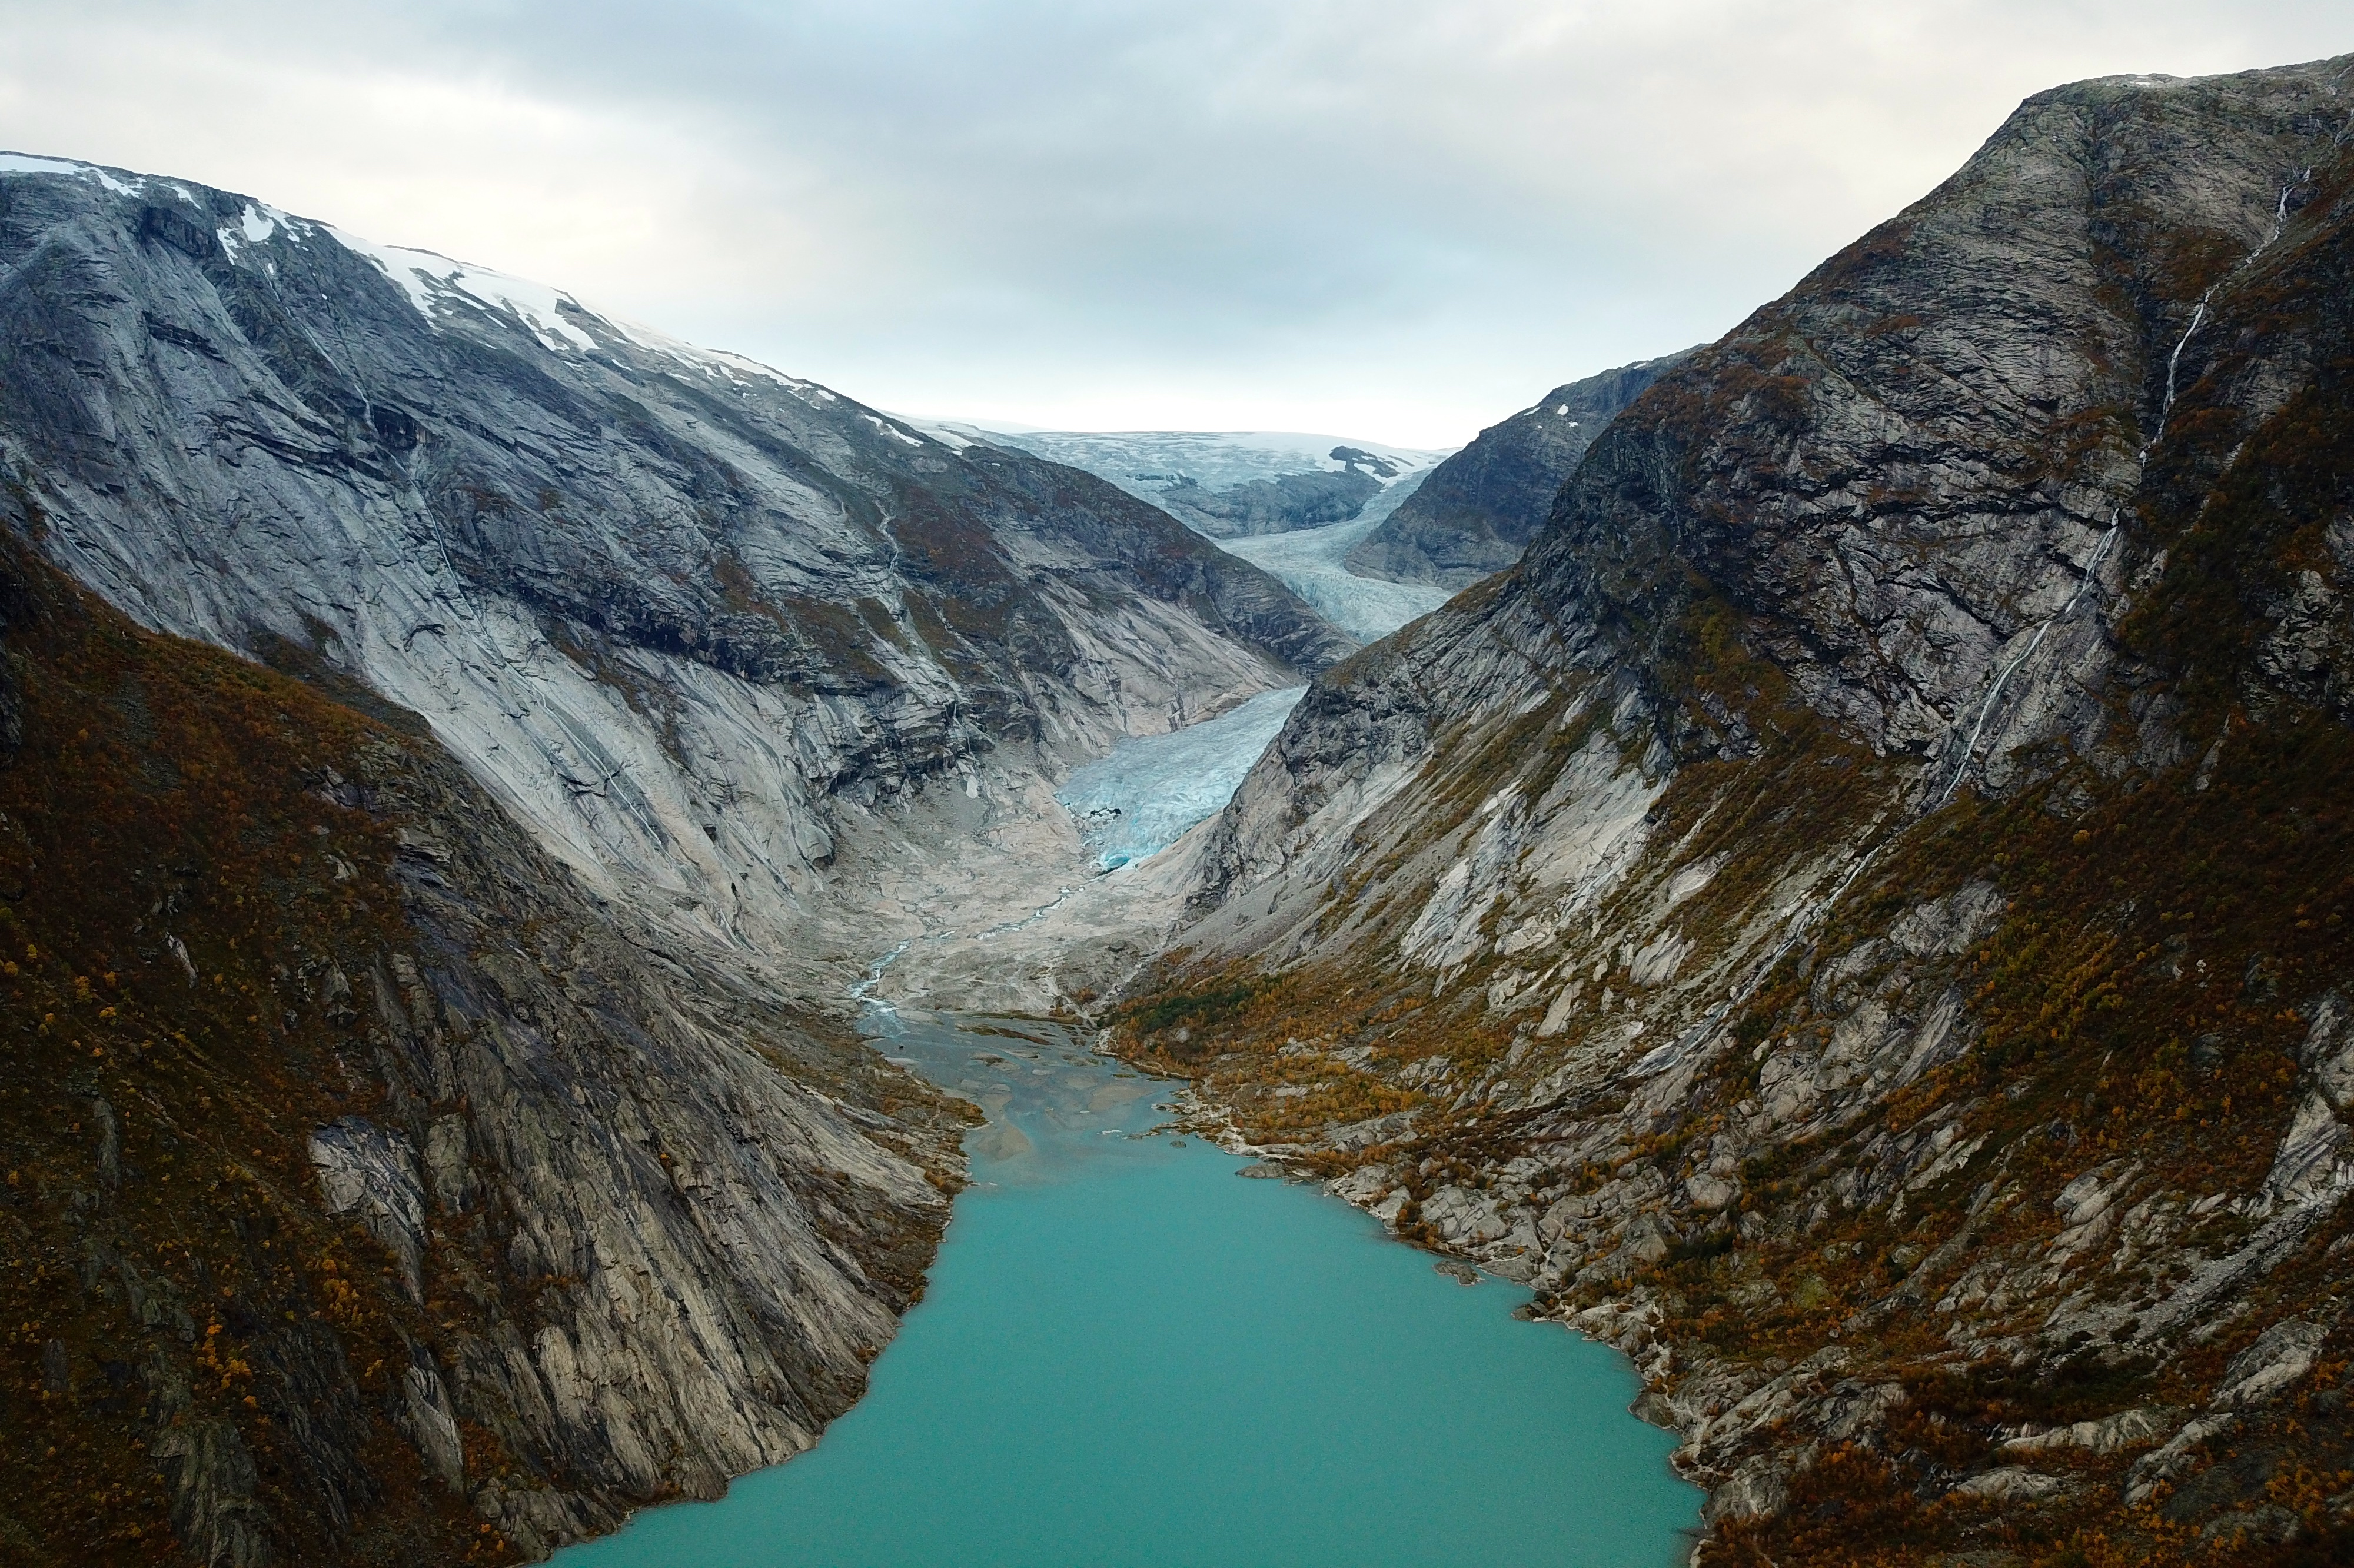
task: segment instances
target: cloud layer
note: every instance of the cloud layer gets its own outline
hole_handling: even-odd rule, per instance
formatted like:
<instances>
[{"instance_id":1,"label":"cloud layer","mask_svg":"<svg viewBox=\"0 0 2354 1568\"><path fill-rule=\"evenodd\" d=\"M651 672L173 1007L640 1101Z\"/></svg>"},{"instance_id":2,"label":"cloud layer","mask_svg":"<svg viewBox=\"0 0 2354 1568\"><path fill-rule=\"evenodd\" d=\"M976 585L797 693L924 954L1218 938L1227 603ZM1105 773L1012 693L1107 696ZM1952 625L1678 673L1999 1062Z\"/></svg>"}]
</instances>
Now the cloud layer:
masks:
<instances>
[{"instance_id":1,"label":"cloud layer","mask_svg":"<svg viewBox=\"0 0 2354 1568\"><path fill-rule=\"evenodd\" d=\"M1711 337L1952 170L2026 93L2087 75L2245 69L2354 48L2337 0L1152 0L824 3L416 0L399 6L256 0L98 4L0 0L0 147L75 156L232 187L390 242L422 246L564 285L602 307L907 410L1061 427L1321 428L1414 445L1458 441L1568 376Z\"/></svg>"}]
</instances>

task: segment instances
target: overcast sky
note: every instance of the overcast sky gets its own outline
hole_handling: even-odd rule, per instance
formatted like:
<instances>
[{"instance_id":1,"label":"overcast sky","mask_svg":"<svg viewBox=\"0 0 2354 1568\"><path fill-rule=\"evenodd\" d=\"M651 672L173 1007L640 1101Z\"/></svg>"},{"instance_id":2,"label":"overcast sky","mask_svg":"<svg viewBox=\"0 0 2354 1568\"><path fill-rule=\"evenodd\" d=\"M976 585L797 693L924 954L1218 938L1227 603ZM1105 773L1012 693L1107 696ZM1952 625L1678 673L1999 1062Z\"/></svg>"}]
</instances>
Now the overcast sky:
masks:
<instances>
[{"instance_id":1,"label":"overcast sky","mask_svg":"<svg viewBox=\"0 0 2354 1568\"><path fill-rule=\"evenodd\" d=\"M1099 4L552 0L0 0L0 146L195 178L355 230L557 283L593 306L822 380L864 401L905 411L1081 429L1314 429L1406 444L1454 444L1572 376L1712 337L1959 164L2025 94L2076 78L2141 71L2200 75L2354 50L2354 12L2344 0L1103 0Z\"/></svg>"}]
</instances>

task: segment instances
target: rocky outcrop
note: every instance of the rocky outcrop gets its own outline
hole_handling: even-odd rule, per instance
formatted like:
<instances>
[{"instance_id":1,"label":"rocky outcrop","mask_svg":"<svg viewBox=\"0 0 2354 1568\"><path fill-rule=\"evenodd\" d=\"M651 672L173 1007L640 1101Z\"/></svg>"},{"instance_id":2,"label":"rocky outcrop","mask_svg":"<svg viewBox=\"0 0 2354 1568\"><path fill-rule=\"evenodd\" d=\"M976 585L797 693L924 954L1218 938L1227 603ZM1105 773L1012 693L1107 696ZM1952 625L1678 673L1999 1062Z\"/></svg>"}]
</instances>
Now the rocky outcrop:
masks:
<instances>
[{"instance_id":1,"label":"rocky outcrop","mask_svg":"<svg viewBox=\"0 0 2354 1568\"><path fill-rule=\"evenodd\" d=\"M1709 1557L1792 1563L1989 1551L2168 1562L2190 1550L2343 1546L2354 1448L2342 1408L2349 1125L2331 1088L2353 956L2354 843L2340 800L2354 742L2340 707L2354 300L2353 62L2220 78L2093 81L2031 98L1953 179L1654 383L1593 443L1520 566L1319 679L1204 845L1193 920L1129 1012L1128 1049L1192 1073L1234 1140L1326 1176L1403 1234L1531 1283L1547 1312L1628 1351L1712 1500Z\"/></svg>"},{"instance_id":2,"label":"rocky outcrop","mask_svg":"<svg viewBox=\"0 0 2354 1568\"><path fill-rule=\"evenodd\" d=\"M10 156L0 165L0 453L19 523L37 516L47 556L148 626L218 643L414 711L510 811L597 894L652 914L674 938L769 954L867 950L916 924L836 866L843 839L887 841L947 859L980 846L991 822L1034 823L1042 784L1128 734L1153 733L1323 668L1352 645L1272 579L1103 482L1010 449L931 436L808 382L605 319L556 291L425 253L376 246L228 192L72 164Z\"/></svg>"},{"instance_id":3,"label":"rocky outcrop","mask_svg":"<svg viewBox=\"0 0 2354 1568\"><path fill-rule=\"evenodd\" d=\"M1659 376L1691 355L1687 352L1611 369L1555 388L1533 406L1482 431L1470 444L1438 465L1394 512L1352 549L1346 560L1351 571L1392 580L1462 588L1514 563L1551 514L1553 499L1585 451L1612 419Z\"/></svg>"}]
</instances>

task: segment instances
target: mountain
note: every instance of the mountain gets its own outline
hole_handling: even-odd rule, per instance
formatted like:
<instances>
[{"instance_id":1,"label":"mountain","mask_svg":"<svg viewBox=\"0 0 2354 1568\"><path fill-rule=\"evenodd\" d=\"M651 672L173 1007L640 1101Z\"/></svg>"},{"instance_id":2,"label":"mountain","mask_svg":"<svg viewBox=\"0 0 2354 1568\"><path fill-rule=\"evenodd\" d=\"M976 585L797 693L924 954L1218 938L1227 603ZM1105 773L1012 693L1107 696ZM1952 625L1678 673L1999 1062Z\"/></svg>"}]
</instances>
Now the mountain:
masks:
<instances>
[{"instance_id":1,"label":"mountain","mask_svg":"<svg viewBox=\"0 0 2354 1568\"><path fill-rule=\"evenodd\" d=\"M963 425L931 427L950 437L960 432L1095 473L1135 497L1157 505L1205 536L1221 539L1258 536L1336 524L1356 517L1369 503L1404 477L1426 469L1447 454L1442 451L1403 449L1345 438L1289 433L1157 431L1101 433L1044 431L995 433Z\"/></svg>"},{"instance_id":2,"label":"mountain","mask_svg":"<svg viewBox=\"0 0 2354 1568\"><path fill-rule=\"evenodd\" d=\"M8 1562L93 1564L183 1559L206 1563L509 1561L617 1524L624 1510L663 1496L716 1496L731 1475L799 1453L863 1391L867 1365L916 1298L962 1171L960 1113L826 1020L692 952L650 953L611 921L415 723L369 717L217 650L141 630L11 538L0 550L0 921L8 1048L0 1073L10 1424L0 1534Z\"/></svg>"},{"instance_id":3,"label":"mountain","mask_svg":"<svg viewBox=\"0 0 2354 1568\"><path fill-rule=\"evenodd\" d=\"M845 841L990 861L989 835L1070 836L1048 788L1071 764L1320 670L1352 646L1278 584L1102 481L1007 448L932 437L816 385L605 319L556 291L422 252L375 246L237 195L86 165L11 155L0 170L0 459L23 515L46 518L45 555L143 624L359 686L424 718L438 738L590 889L679 937L763 956L856 958L919 929L920 890L870 880L897 852L843 854Z\"/></svg>"},{"instance_id":4,"label":"mountain","mask_svg":"<svg viewBox=\"0 0 2354 1568\"><path fill-rule=\"evenodd\" d=\"M1618 367L1557 387L1532 407L1485 429L1468 446L1438 464L1387 519L1351 550L1346 564L1360 575L1459 588L1514 563L1550 514L1554 495L1606 423L1663 373L1691 356L1687 352Z\"/></svg>"},{"instance_id":5,"label":"mountain","mask_svg":"<svg viewBox=\"0 0 2354 1568\"><path fill-rule=\"evenodd\" d=\"M1087 871L1088 851L1051 791L1076 764L1322 670L1355 645L1273 579L1101 480L1003 446L932 437L819 386L601 317L559 291L423 252L383 248L229 192L77 163L8 154L0 170L0 921L12 1054L3 1073L13 1440L1 1455L0 1557L27 1563L515 1561L801 1450L852 1401L922 1280L962 1172L960 1113L855 1039L845 986L894 941L996 916L994 894Z\"/></svg>"},{"instance_id":6,"label":"mountain","mask_svg":"<svg viewBox=\"0 0 2354 1568\"><path fill-rule=\"evenodd\" d=\"M2030 98L1957 174L1713 344L1665 371L1593 441L1521 563L1318 678L1197 852L1192 920L1118 1012L1122 1050L1185 1071L1234 1137L1328 1180L1397 1232L1531 1284L1540 1311L1624 1348L1646 1381L1639 1409L1683 1435L1680 1463L1712 1489L1704 1561L1755 1563L2338 1562L2354 1547L2345 1282L2354 1239L2354 172L2352 58L2222 78L2098 79Z\"/></svg>"}]
</instances>

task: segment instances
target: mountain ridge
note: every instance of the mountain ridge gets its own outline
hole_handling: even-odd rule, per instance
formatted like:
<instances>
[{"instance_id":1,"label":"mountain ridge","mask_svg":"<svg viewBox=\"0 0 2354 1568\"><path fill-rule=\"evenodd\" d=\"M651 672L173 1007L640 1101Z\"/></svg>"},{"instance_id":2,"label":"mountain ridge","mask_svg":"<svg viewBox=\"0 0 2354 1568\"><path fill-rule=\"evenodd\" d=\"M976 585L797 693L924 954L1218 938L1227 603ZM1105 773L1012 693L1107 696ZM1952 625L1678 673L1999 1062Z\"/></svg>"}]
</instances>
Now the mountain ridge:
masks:
<instances>
[{"instance_id":1,"label":"mountain ridge","mask_svg":"<svg viewBox=\"0 0 2354 1568\"><path fill-rule=\"evenodd\" d=\"M327 230L237 196L175 182L52 168L0 175L0 302L9 336L0 443L16 487L52 519L48 553L147 624L249 651L263 642L302 650L417 713L590 885L697 940L776 955L830 948L811 932L846 916L881 940L916 928L912 909L869 888L835 897L834 847L843 832L914 836L953 855L977 842L959 816L1004 814L1033 838L1064 832L1041 788L1074 762L1320 669L1352 645L1277 583L1096 478L994 447L945 444L828 390L734 357L642 341L555 292L520 282L413 250L350 251Z\"/></svg>"},{"instance_id":2,"label":"mountain ridge","mask_svg":"<svg viewBox=\"0 0 2354 1568\"><path fill-rule=\"evenodd\" d=\"M1387 520L1352 548L1347 558L1350 569L1372 577L1459 588L1513 564L1550 515L1553 499L1590 445L1610 420L1658 376L1696 353L1696 349L1615 367L1557 387L1529 408L1482 430L1472 442L1440 463Z\"/></svg>"},{"instance_id":3,"label":"mountain ridge","mask_svg":"<svg viewBox=\"0 0 2354 1568\"><path fill-rule=\"evenodd\" d=\"M2349 1129L2338 1082L2354 856L2339 824L2348 505L2348 60L2215 79L2085 82L2031 97L1956 175L1652 385L1595 440L1520 565L1318 679L1199 853L1192 922L1118 1013L1125 1050L1195 1075L1204 1124L1327 1180L1396 1232L1532 1284L1543 1310L1634 1355L1649 1414L1685 1436L1679 1462L1711 1488L1707 1562L2175 1562L2211 1547L2246 1561L2327 1560L2354 1516L2341 1374Z\"/></svg>"}]
</instances>

